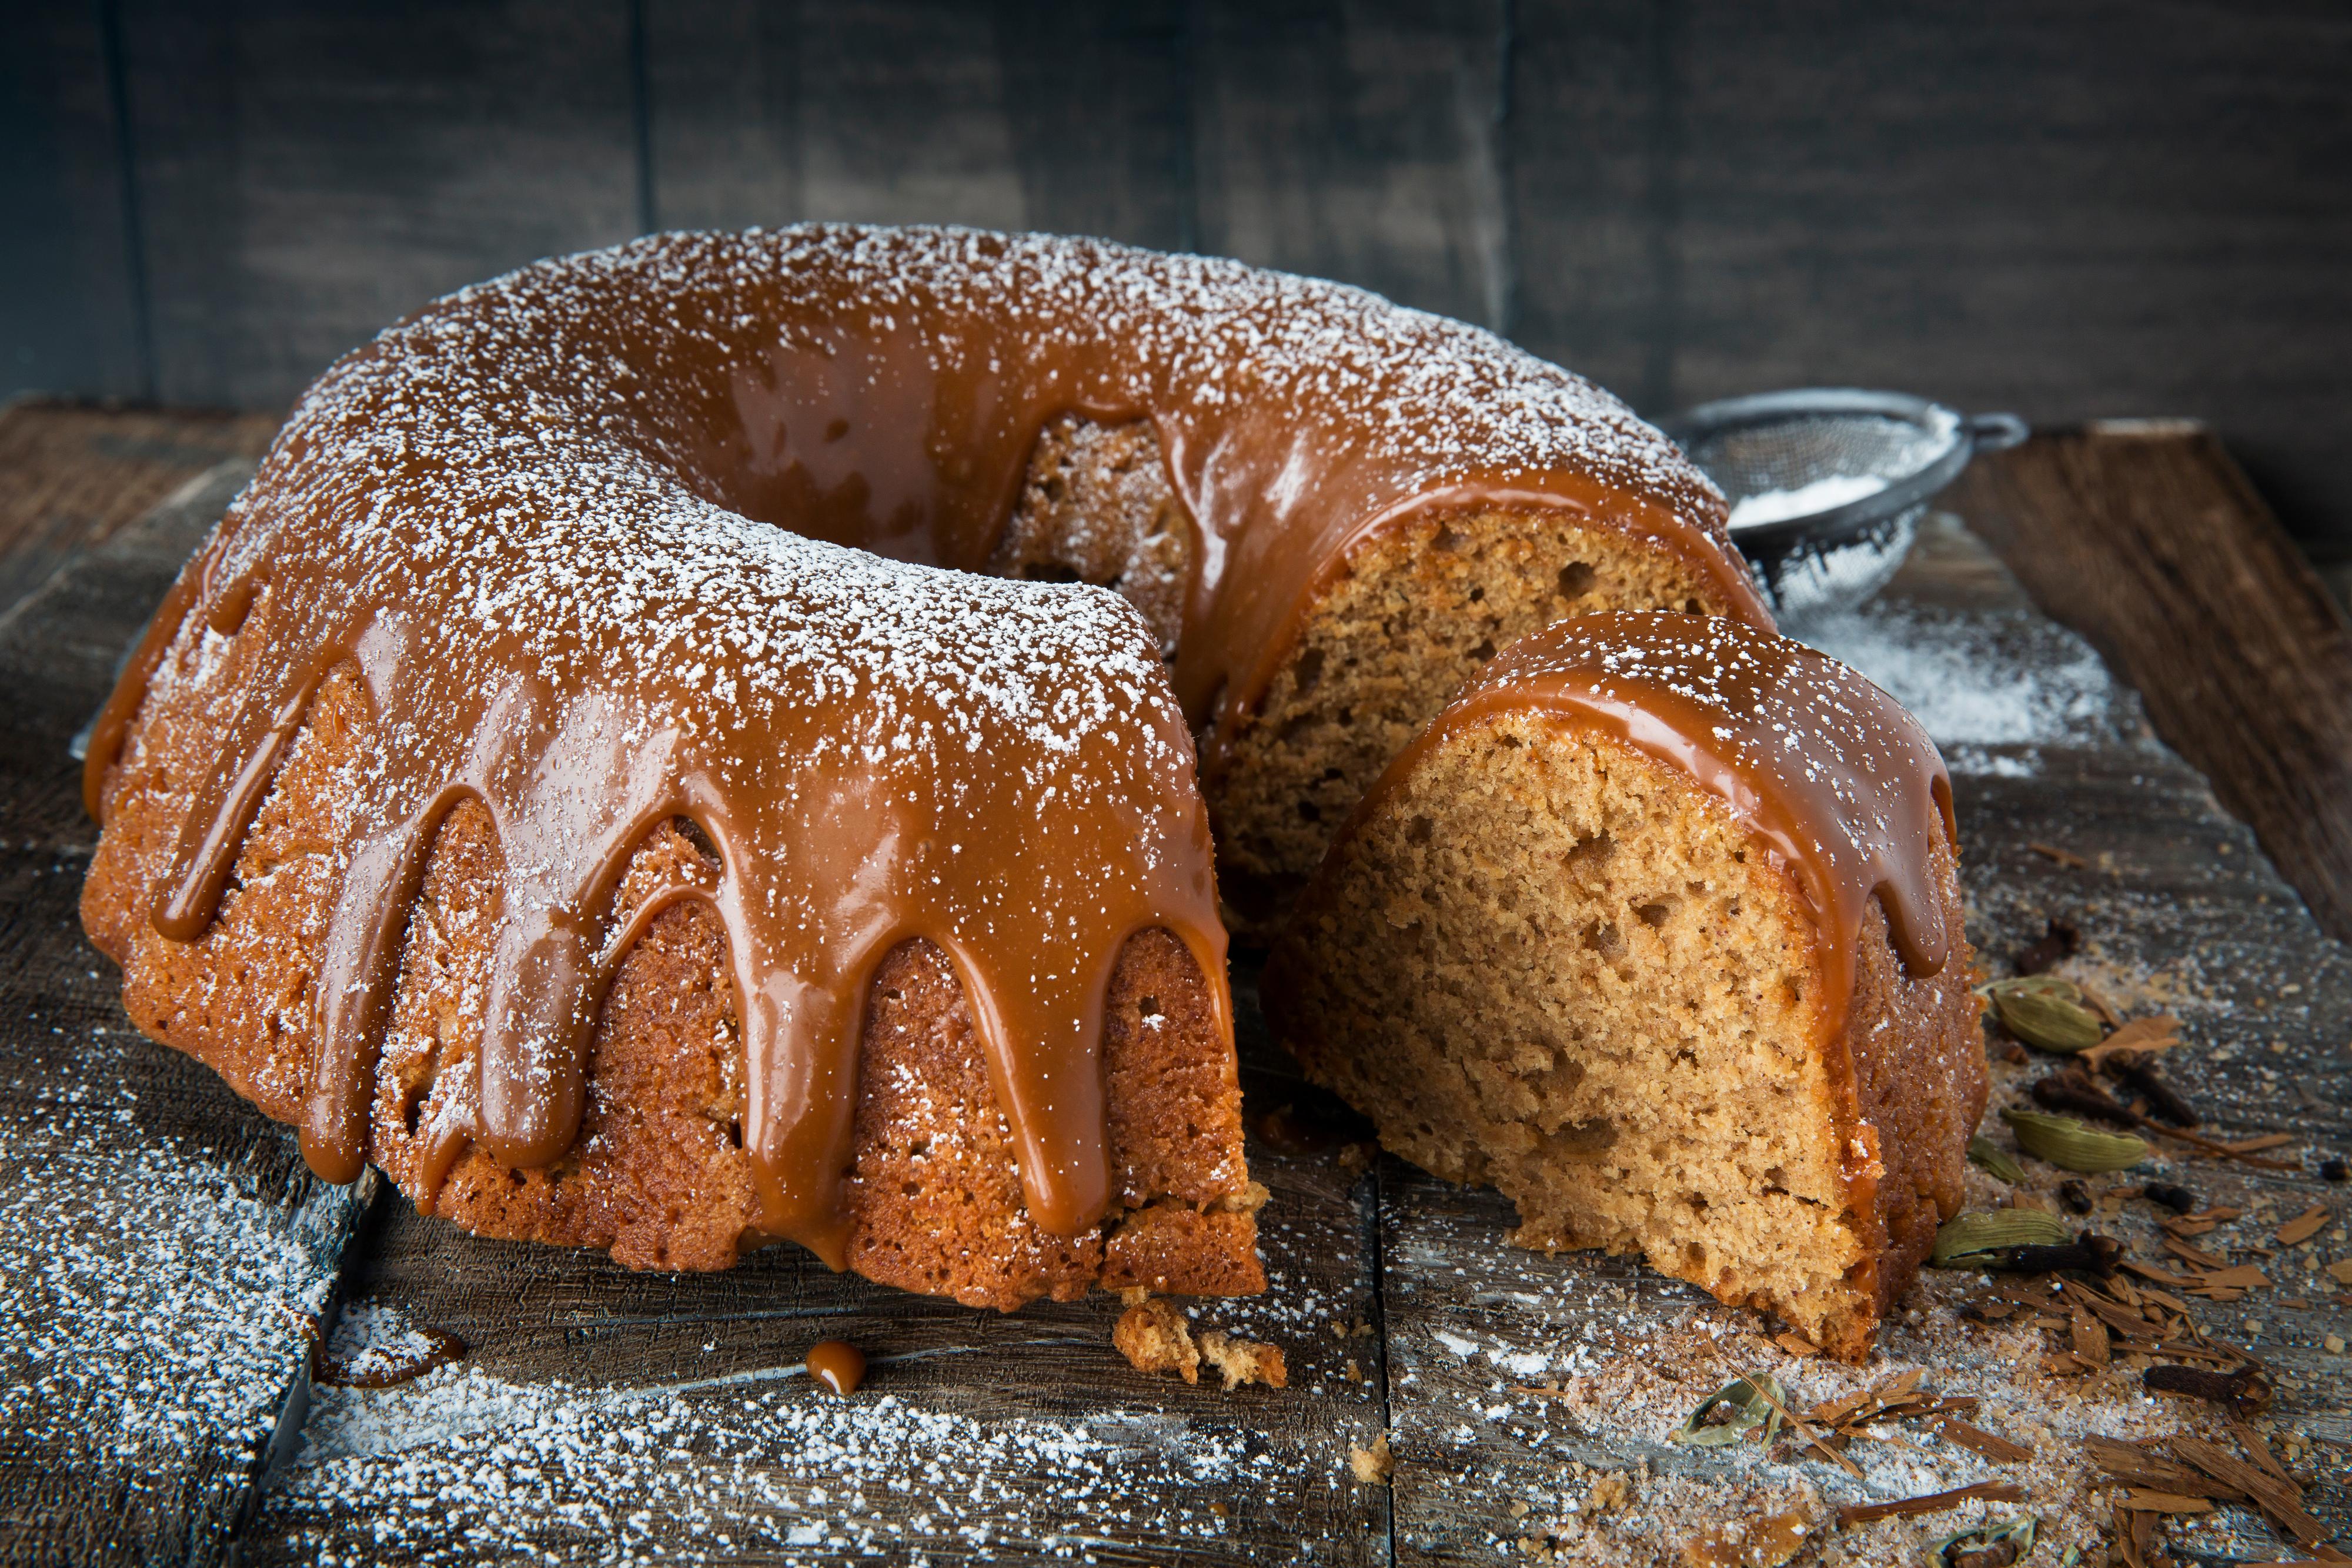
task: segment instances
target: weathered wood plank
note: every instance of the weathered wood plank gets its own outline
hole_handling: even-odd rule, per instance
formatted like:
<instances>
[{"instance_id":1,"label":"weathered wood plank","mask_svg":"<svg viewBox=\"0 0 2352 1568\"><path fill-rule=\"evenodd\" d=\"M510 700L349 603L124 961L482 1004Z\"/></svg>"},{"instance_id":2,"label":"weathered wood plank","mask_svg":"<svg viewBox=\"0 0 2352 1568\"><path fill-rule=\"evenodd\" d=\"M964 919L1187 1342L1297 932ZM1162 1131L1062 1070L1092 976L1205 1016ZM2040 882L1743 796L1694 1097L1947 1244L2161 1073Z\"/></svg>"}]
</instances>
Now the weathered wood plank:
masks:
<instances>
[{"instance_id":1,"label":"weathered wood plank","mask_svg":"<svg viewBox=\"0 0 2352 1568\"><path fill-rule=\"evenodd\" d=\"M988 227L1091 234L1164 247L1187 244L1191 199L1181 9L1168 4L1113 8L1076 5L973 6L918 0L862 0L858 5L762 6L721 0L698 0L650 12L647 38L657 222L663 227L729 227L796 221L960 222Z\"/></svg>"},{"instance_id":2,"label":"weathered wood plank","mask_svg":"<svg viewBox=\"0 0 2352 1568\"><path fill-rule=\"evenodd\" d=\"M293 1314L328 1310L346 1243L373 1188L330 1189L309 1176L291 1136L261 1122L207 1069L140 1038L121 1014L113 970L82 938L77 906L93 832L81 822L67 740L109 687L121 649L242 476L234 464L211 486L79 559L0 623L0 1559L47 1563L222 1562L236 1522L252 1506L267 1453L299 1429L307 1355Z\"/></svg>"},{"instance_id":3,"label":"weathered wood plank","mask_svg":"<svg viewBox=\"0 0 2352 1568\"><path fill-rule=\"evenodd\" d=\"M334 358L439 295L544 256L616 243L637 232L636 155L627 5L512 0L493 5L194 7L135 0L121 7L152 304L159 395L170 402L268 407L286 404Z\"/></svg>"},{"instance_id":4,"label":"weathered wood plank","mask_svg":"<svg viewBox=\"0 0 2352 1568\"><path fill-rule=\"evenodd\" d=\"M2177 412L2212 421L2297 532L2340 556L2351 549L2352 483L2332 455L2346 444L2351 302L2335 281L2352 248L2352 122L2332 110L2352 48L2352 16L2338 9L2273 4L2206 12L2114 1L2052 9L2011 2L1986 7L1530 4L1518 6L1508 147L1523 343L1601 380L1653 415L1717 396L1805 383L1888 385L2049 420Z\"/></svg>"},{"instance_id":5,"label":"weathered wood plank","mask_svg":"<svg viewBox=\"0 0 2352 1568\"><path fill-rule=\"evenodd\" d=\"M9 239L0 249L0 401L21 391L51 389L121 397L152 394L141 326L145 303L125 203L126 151L121 143L101 8L69 0L32 0L8 8L5 46L0 48L0 205Z\"/></svg>"},{"instance_id":6,"label":"weathered wood plank","mask_svg":"<svg viewBox=\"0 0 2352 1568\"><path fill-rule=\"evenodd\" d=\"M277 427L272 415L125 409L26 399L0 411L0 617L66 562L144 516L178 488L229 458L257 458Z\"/></svg>"},{"instance_id":7,"label":"weathered wood plank","mask_svg":"<svg viewBox=\"0 0 2352 1568\"><path fill-rule=\"evenodd\" d=\"M1958 1317L1979 1277L1930 1273L1863 1373L1795 1357L1767 1336L1775 1325L1624 1260L1529 1254L1500 1245L1510 1205L1388 1165L1381 1220L1401 1562L1484 1562L1525 1542L1592 1563L1670 1561L1709 1523L1786 1515L1822 1535L1832 1503L1912 1496L1989 1479L2021 1482L2053 1555L2109 1530L2107 1502L2079 1446L2086 1433L2156 1434L2210 1422L2192 1406L2146 1400L2131 1370L2072 1387L2041 1375L2039 1338ZM1985 550L1958 528L1937 528L1889 601L1824 630L1821 640L1916 706L1954 766L1972 938L1995 974L2056 915L2081 925L2085 950L2064 967L2134 1013L2170 1010L2187 1028L2166 1068L2225 1137L2287 1131L2300 1170L2280 1173L2162 1154L2153 1172L2258 1215L2202 1243L2241 1256L2315 1202L2334 1215L2318 1239L2263 1263L2273 1285L2233 1304L2197 1303L2196 1315L2216 1337L2251 1348L2280 1375L2277 1429L2345 1442L2352 1365L2323 1342L2352 1332L2352 1300L2316 1268L2347 1254L2345 1192L2317 1179L2317 1156L2352 1147L2352 956L2317 929L2196 773L2148 736L2133 695L2110 679L2091 651L2039 616ZM1689 1448L1667 1437L1706 1395L1748 1372L1778 1375L1805 1406L1916 1366L1944 1393L1981 1397L1981 1422L2038 1448L2029 1465L1998 1466L1913 1424L1901 1445L1855 1444L1863 1481L1804 1452ZM1988 1511L1976 1504L1960 1513L1871 1526L1824 1547L1824 1562L1916 1560L1919 1545ZM2341 1448L2322 1448L2309 1506L2333 1531L2352 1529ZM2277 1556L2281 1543L2236 1515L2189 1541L2201 1556ZM2092 1223L2156 1257L2152 1205L2119 1202ZM2053 1063L1995 1058L1996 1103L2012 1103ZM2028 847L2041 841L2084 856L2089 869L2068 869ZM2091 1180L2102 1195L2134 1191L2145 1173ZM1971 1203L1997 1203L2006 1189L1977 1172ZM2062 1174L2035 1161L2031 1186L2046 1194Z\"/></svg>"},{"instance_id":8,"label":"weathered wood plank","mask_svg":"<svg viewBox=\"0 0 2352 1568\"><path fill-rule=\"evenodd\" d=\"M1499 135L1503 88L1500 5L1332 4L1274 6L1230 4L1203 8L1195 30L1193 117L1202 248L1242 260L1361 285L1405 304L1493 326L1502 325L1510 294L1507 223Z\"/></svg>"},{"instance_id":9,"label":"weathered wood plank","mask_svg":"<svg viewBox=\"0 0 2352 1568\"><path fill-rule=\"evenodd\" d=\"M1674 409L1672 313L1677 287L1674 272L1670 120L1658 83L1671 46L1674 8L1631 0L1581 5L1517 5L1508 50L1510 109L1503 147L1510 174L1511 273L1516 281L1511 334L1522 346L1585 374L1654 416Z\"/></svg>"},{"instance_id":10,"label":"weathered wood plank","mask_svg":"<svg viewBox=\"0 0 2352 1568\"><path fill-rule=\"evenodd\" d=\"M2218 440L2203 430L2124 423L2040 438L1979 465L1958 494L1979 529L2050 613L2084 632L2141 694L2158 734L2211 781L2224 805L2247 822L2326 931L2352 939L2352 625Z\"/></svg>"}]
</instances>

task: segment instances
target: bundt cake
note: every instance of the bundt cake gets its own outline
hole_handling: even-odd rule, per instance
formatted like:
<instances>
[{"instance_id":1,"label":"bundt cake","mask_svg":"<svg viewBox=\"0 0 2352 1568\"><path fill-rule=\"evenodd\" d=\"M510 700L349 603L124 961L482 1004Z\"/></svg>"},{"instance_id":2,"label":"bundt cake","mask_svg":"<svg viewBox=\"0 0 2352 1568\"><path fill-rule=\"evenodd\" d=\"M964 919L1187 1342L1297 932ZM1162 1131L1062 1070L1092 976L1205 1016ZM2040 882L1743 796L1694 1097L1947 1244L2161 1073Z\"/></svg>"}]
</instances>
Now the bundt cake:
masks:
<instances>
[{"instance_id":1,"label":"bundt cake","mask_svg":"<svg viewBox=\"0 0 2352 1568\"><path fill-rule=\"evenodd\" d=\"M423 1208L483 1233L604 1248L633 1267L713 1268L780 1237L883 1281L1003 1306L1097 1285L1205 1292L1259 1289L1210 827L1218 824L1232 882L1284 893L1381 764L1497 646L1554 618L1602 605L1674 606L1767 620L1722 531L1723 501L1660 436L1601 392L1486 335L1342 287L1090 242L961 231L813 228L656 238L530 267L437 303L336 363L305 396L248 486L171 591L92 736L85 791L104 825L82 906L142 1030L208 1062L270 1115L298 1124L312 1168L346 1182L373 1161Z\"/></svg>"},{"instance_id":2,"label":"bundt cake","mask_svg":"<svg viewBox=\"0 0 2352 1568\"><path fill-rule=\"evenodd\" d=\"M1986 1071L1958 897L1948 780L1932 743L1891 698L1853 671L1801 645L1729 620L1619 612L1558 623L1505 651L1382 775L1342 831L1270 956L1261 988L1273 1028L1314 1077L1374 1120L1383 1145L1449 1180L1493 1185L1517 1205L1523 1245L1633 1251L1727 1301L1771 1309L1823 1348L1858 1356L1961 1200L1966 1144L1986 1103Z\"/></svg>"}]
</instances>

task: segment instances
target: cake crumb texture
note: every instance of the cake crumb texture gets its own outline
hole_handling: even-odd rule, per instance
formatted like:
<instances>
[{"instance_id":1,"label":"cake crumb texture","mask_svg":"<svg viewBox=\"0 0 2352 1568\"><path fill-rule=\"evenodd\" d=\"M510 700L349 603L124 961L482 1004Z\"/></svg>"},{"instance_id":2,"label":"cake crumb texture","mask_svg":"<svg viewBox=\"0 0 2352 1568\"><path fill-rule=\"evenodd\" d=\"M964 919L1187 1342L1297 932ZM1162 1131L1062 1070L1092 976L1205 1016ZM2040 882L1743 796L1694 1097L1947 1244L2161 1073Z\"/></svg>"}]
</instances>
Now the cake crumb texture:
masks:
<instances>
[{"instance_id":1,"label":"cake crumb texture","mask_svg":"<svg viewBox=\"0 0 2352 1568\"><path fill-rule=\"evenodd\" d=\"M1794 881L1721 800L1684 774L1558 712L1521 708L1449 732L1350 830L1273 956L1263 990L1271 1018L1312 1075L1375 1119L1384 1145L1447 1180L1496 1186L1518 1206L1520 1245L1635 1253L1724 1299L1777 1312L1815 1343L1856 1356L1960 1199L1965 1140L1981 1109L1985 1083L1964 946L1933 976L1912 977L1894 954L1875 900L1864 920L1853 997L1827 998L1813 912ZM1948 846L1935 870L1954 933L1961 918ZM1844 1013L1843 1036L1825 1050L1816 1043L1824 1019Z\"/></svg>"}]
</instances>

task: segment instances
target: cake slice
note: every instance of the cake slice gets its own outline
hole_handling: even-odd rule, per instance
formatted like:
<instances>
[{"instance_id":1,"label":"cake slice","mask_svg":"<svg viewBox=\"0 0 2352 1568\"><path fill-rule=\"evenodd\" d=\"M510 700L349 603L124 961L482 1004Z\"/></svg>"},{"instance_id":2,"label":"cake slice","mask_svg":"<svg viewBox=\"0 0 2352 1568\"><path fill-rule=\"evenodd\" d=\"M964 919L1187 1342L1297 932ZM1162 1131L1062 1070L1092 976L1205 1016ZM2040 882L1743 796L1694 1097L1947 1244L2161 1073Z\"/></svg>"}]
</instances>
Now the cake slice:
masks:
<instances>
[{"instance_id":1,"label":"cake slice","mask_svg":"<svg viewBox=\"0 0 2352 1568\"><path fill-rule=\"evenodd\" d=\"M1617 612L1562 622L1507 649L1383 774L1342 830L1270 958L1261 991L1271 1020L1310 1074L1375 1120L1384 1145L1448 1180L1494 1185L1518 1206L1520 1245L1634 1252L1726 1301L1771 1310L1823 1348L1858 1357L1960 1201L1966 1147L1988 1092L1958 894L1948 780L1931 742L1894 701L1855 673L1799 644L1727 619Z\"/></svg>"}]
</instances>

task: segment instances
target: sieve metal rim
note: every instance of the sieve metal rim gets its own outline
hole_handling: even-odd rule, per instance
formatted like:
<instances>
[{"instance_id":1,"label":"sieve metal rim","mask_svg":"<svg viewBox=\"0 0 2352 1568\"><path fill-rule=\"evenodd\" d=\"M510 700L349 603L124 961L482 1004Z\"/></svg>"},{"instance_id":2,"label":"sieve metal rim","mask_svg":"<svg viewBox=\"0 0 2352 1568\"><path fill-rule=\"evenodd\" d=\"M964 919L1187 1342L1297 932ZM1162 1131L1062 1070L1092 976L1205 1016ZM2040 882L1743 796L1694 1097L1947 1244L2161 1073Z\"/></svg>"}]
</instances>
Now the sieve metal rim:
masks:
<instances>
[{"instance_id":1,"label":"sieve metal rim","mask_svg":"<svg viewBox=\"0 0 2352 1568\"><path fill-rule=\"evenodd\" d=\"M1955 480L1978 451L2000 450L2020 444L2030 432L2025 421L2011 413L1966 414L1934 401L1910 394L1849 387L1795 389L1718 400L1696 406L1660 422L1659 428L1687 453L1694 444L1734 432L1804 419L1845 415L1894 419L1928 432L1948 416L1952 434L1945 449L1909 476L1869 496L1832 507L1795 517L1729 527L1729 532L1744 551L1769 550L1799 543L1831 544L1856 537L1923 504Z\"/></svg>"}]
</instances>

